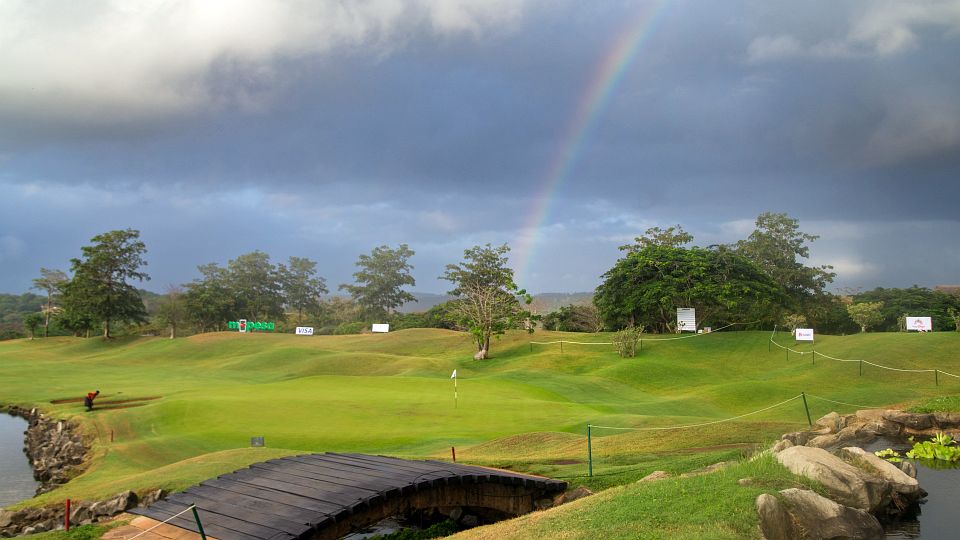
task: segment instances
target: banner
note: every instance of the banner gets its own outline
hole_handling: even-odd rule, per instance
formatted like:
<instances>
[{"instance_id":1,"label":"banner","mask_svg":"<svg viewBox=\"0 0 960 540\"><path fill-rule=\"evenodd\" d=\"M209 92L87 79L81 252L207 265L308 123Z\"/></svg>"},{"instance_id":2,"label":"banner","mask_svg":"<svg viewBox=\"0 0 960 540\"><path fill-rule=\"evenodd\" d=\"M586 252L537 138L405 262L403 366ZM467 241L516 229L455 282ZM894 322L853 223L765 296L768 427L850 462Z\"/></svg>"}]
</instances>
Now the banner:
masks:
<instances>
[{"instance_id":1,"label":"banner","mask_svg":"<svg viewBox=\"0 0 960 540\"><path fill-rule=\"evenodd\" d=\"M795 341L814 341L814 329L797 328L795 331Z\"/></svg>"},{"instance_id":2,"label":"banner","mask_svg":"<svg viewBox=\"0 0 960 540\"><path fill-rule=\"evenodd\" d=\"M296 334L299 335L313 335L314 331L314 327L296 327Z\"/></svg>"},{"instance_id":3,"label":"banner","mask_svg":"<svg viewBox=\"0 0 960 540\"><path fill-rule=\"evenodd\" d=\"M932 317L916 317L906 316L906 331L928 332L932 331Z\"/></svg>"},{"instance_id":4,"label":"banner","mask_svg":"<svg viewBox=\"0 0 960 540\"><path fill-rule=\"evenodd\" d=\"M696 332L697 328L696 321L695 308L677 308L677 328L678 332Z\"/></svg>"},{"instance_id":5,"label":"banner","mask_svg":"<svg viewBox=\"0 0 960 540\"><path fill-rule=\"evenodd\" d=\"M377 324L372 324L371 331L375 333L385 333L389 332L390 324L383 324L375 323Z\"/></svg>"}]
</instances>

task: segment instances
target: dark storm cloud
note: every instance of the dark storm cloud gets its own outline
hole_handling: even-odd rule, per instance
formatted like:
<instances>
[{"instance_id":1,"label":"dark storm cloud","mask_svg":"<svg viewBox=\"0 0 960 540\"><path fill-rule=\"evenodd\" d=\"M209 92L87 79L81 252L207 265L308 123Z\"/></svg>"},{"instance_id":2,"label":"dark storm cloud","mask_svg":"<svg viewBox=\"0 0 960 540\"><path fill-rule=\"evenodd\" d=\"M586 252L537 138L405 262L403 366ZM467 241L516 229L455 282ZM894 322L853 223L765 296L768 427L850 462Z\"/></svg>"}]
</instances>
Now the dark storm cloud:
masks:
<instances>
[{"instance_id":1,"label":"dark storm cloud","mask_svg":"<svg viewBox=\"0 0 960 540\"><path fill-rule=\"evenodd\" d=\"M0 39L9 46L7 82L0 82L0 226L0 262L13 273L8 290L24 290L38 268L76 255L90 236L112 228L139 227L149 241L155 284L190 280L197 263L226 260L259 247L279 259L295 255L321 259L331 283L348 280L356 255L380 244L407 242L417 250L418 289L441 290L434 277L473 243L517 242L548 180L546 176L595 71L643 3L408 2L406 12L385 0L346 16L334 9L252 4L237 16L238 34L211 27L208 39L193 43L177 33L180 3L149 34L179 45L167 50L151 41L134 42L110 63L101 49L87 48L90 62L66 65L62 52L46 53L34 44L72 45L82 54L92 11L46 23L42 7L30 8L32 39ZM819 263L836 262L851 284L906 285L958 280L956 203L960 200L960 73L954 67L960 48L960 12L954 3L847 2L829 7L788 2L666 2L636 57L624 73L553 196L528 269L534 291L591 289L619 253L615 248L651 226L683 223L703 243L730 242L747 235L754 216L768 210L788 212L824 238L811 250ZM889 263L890 242L906 243L917 256Z\"/></svg>"}]
</instances>

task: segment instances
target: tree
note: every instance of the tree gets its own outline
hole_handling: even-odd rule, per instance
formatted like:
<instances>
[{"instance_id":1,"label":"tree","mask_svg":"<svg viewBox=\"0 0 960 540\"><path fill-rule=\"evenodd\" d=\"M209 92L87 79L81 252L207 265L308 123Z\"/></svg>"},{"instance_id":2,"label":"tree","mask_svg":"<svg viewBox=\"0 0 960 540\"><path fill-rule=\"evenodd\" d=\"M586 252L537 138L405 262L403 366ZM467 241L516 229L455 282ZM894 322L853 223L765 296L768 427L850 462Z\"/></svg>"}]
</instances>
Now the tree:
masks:
<instances>
[{"instance_id":1,"label":"tree","mask_svg":"<svg viewBox=\"0 0 960 540\"><path fill-rule=\"evenodd\" d=\"M58 311L56 304L65 285L69 282L69 278L63 271L40 268L41 277L33 279L33 289L41 290L47 293L47 300L43 308L44 324L44 337L48 337L50 317Z\"/></svg>"},{"instance_id":2,"label":"tree","mask_svg":"<svg viewBox=\"0 0 960 540\"><path fill-rule=\"evenodd\" d=\"M235 304L234 295L230 289L226 270L214 263L197 266L202 277L184 286L186 290L184 297L188 317L199 327L201 332L205 332L209 329L219 330L227 323L235 310Z\"/></svg>"},{"instance_id":3,"label":"tree","mask_svg":"<svg viewBox=\"0 0 960 540\"><path fill-rule=\"evenodd\" d=\"M478 350L478 359L484 359L489 356L491 336L504 334L507 329L518 328L525 325L529 332L533 330L530 314L521 307L521 298L526 305L533 299L513 282L513 270L507 267L509 247L505 244L497 247L485 244L464 250L464 260L459 264L447 264L445 272L440 278L451 282L456 287L448 293L458 298L452 309L456 316L474 337Z\"/></svg>"},{"instance_id":4,"label":"tree","mask_svg":"<svg viewBox=\"0 0 960 540\"><path fill-rule=\"evenodd\" d=\"M44 320L44 314L36 312L35 313L31 313L23 317L23 326L29 331L31 340L34 339L36 330Z\"/></svg>"},{"instance_id":5,"label":"tree","mask_svg":"<svg viewBox=\"0 0 960 540\"><path fill-rule=\"evenodd\" d=\"M874 331L906 331L906 316L931 316L934 331L943 331L952 330L955 326L949 314L949 309L960 309L960 299L956 296L914 285L908 288L878 288L853 295L853 303L870 302L880 302L884 305L881 309L882 320L871 326Z\"/></svg>"},{"instance_id":6,"label":"tree","mask_svg":"<svg viewBox=\"0 0 960 540\"><path fill-rule=\"evenodd\" d=\"M301 325L304 311L318 313L320 296L328 291L325 285L325 280L321 277L316 277L316 262L303 258L290 256L287 267L282 264L279 267L280 278L287 306L297 310L297 326Z\"/></svg>"},{"instance_id":7,"label":"tree","mask_svg":"<svg viewBox=\"0 0 960 540\"><path fill-rule=\"evenodd\" d=\"M950 307L947 312L950 319L955 326L956 331L960 332L960 311L952 307Z\"/></svg>"},{"instance_id":8,"label":"tree","mask_svg":"<svg viewBox=\"0 0 960 540\"><path fill-rule=\"evenodd\" d=\"M673 331L675 324L676 308L681 307L694 307L697 311L698 319L716 324L723 322L772 321L778 319L778 311L786 299L782 289L755 264L731 251L694 247L690 249L663 245L649 245L618 260L614 267L603 275L604 280L595 292L594 301L608 328L615 329L648 324L661 331Z\"/></svg>"},{"instance_id":9,"label":"tree","mask_svg":"<svg viewBox=\"0 0 960 540\"><path fill-rule=\"evenodd\" d=\"M680 247L693 241L694 236L686 232L680 224L664 229L657 227L648 228L642 236L635 237L634 244L623 245L618 248L622 251L635 252L649 246Z\"/></svg>"},{"instance_id":10,"label":"tree","mask_svg":"<svg viewBox=\"0 0 960 540\"><path fill-rule=\"evenodd\" d=\"M860 326L861 332L865 332L871 327L882 322L884 318L882 312L883 302L863 302L856 304L851 304L847 306L847 310L851 318L855 322Z\"/></svg>"},{"instance_id":11,"label":"tree","mask_svg":"<svg viewBox=\"0 0 960 540\"><path fill-rule=\"evenodd\" d=\"M603 321L594 305L590 304L584 305L572 304L567 306L562 306L557 311L550 313L543 317L542 324L544 329L549 330L575 332L600 332L603 328Z\"/></svg>"},{"instance_id":12,"label":"tree","mask_svg":"<svg viewBox=\"0 0 960 540\"><path fill-rule=\"evenodd\" d=\"M182 327L185 323L188 317L187 299L184 294L181 288L174 286L170 286L166 295L159 301L158 319L170 328L170 339L175 339L178 327Z\"/></svg>"},{"instance_id":13,"label":"tree","mask_svg":"<svg viewBox=\"0 0 960 540\"><path fill-rule=\"evenodd\" d=\"M814 297L824 294L825 286L832 282L836 274L830 271L833 266L826 265L814 267L806 267L799 259L809 258L809 249L806 243L818 240L818 236L804 233L799 230L799 221L783 213L764 212L756 218L756 228L746 240L739 241L734 247L737 252L755 263L769 275L788 295L797 307L806 308Z\"/></svg>"},{"instance_id":14,"label":"tree","mask_svg":"<svg viewBox=\"0 0 960 540\"><path fill-rule=\"evenodd\" d=\"M278 270L270 261L269 255L261 251L256 251L238 256L236 259L228 261L226 278L229 289L232 294L237 314L253 321L284 317L282 286Z\"/></svg>"},{"instance_id":15,"label":"tree","mask_svg":"<svg viewBox=\"0 0 960 540\"><path fill-rule=\"evenodd\" d=\"M366 316L376 319L383 319L406 302L417 301L413 295L401 288L405 286L415 286L415 280L410 272L414 267L407 261L416 253L405 244L400 244L398 248L392 249L385 245L373 249L370 255L362 254L355 264L361 269L353 274L355 285L342 284L339 288L348 292L363 309Z\"/></svg>"},{"instance_id":16,"label":"tree","mask_svg":"<svg viewBox=\"0 0 960 540\"><path fill-rule=\"evenodd\" d=\"M71 259L74 277L64 288L64 308L74 312L73 319L89 319L103 324L103 339L110 339L111 324L115 322L146 322L146 312L143 302L136 288L126 282L130 279L148 280L149 276L140 269L147 264L142 258L146 250L144 243L139 240L139 231L128 229L112 231L96 236L91 240L95 245L82 247L82 259Z\"/></svg>"}]
</instances>

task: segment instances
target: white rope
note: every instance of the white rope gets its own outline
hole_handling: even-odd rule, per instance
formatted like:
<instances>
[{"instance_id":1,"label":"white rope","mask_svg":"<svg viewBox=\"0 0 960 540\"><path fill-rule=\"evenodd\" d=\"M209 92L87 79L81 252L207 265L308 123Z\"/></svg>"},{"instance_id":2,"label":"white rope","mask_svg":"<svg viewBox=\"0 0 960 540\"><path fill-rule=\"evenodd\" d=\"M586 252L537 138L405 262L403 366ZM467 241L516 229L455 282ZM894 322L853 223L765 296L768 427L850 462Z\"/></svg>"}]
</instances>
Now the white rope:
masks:
<instances>
[{"instance_id":1,"label":"white rope","mask_svg":"<svg viewBox=\"0 0 960 540\"><path fill-rule=\"evenodd\" d=\"M732 323L707 333L700 334L696 333L684 336L668 338L648 338L642 337L640 341L669 341L683 339L688 339L694 337L699 337L720 331L735 325L747 325L756 323L757 321L742 323ZM613 342L584 342L561 340L545 342L530 341L529 344L547 345L567 343L565 344L591 345L613 345Z\"/></svg>"},{"instance_id":2,"label":"white rope","mask_svg":"<svg viewBox=\"0 0 960 540\"><path fill-rule=\"evenodd\" d=\"M960 378L960 375L956 375L942 370L937 370L940 374L944 374L955 378Z\"/></svg>"},{"instance_id":3,"label":"white rope","mask_svg":"<svg viewBox=\"0 0 960 540\"><path fill-rule=\"evenodd\" d=\"M807 396L824 401L842 405L850 406L859 408L870 409L875 409L881 407L876 407L865 405L861 405L837 401L817 396L810 394L806 394Z\"/></svg>"},{"instance_id":4,"label":"white rope","mask_svg":"<svg viewBox=\"0 0 960 540\"><path fill-rule=\"evenodd\" d=\"M706 426L735 420L763 412L780 406L800 398L803 396L799 393L798 395L774 405L758 410L730 418L702 423L695 424L661 427L637 428L614 427L606 426L590 425L591 428L596 428L629 431L658 431L676 429L681 429Z\"/></svg>"},{"instance_id":5,"label":"white rope","mask_svg":"<svg viewBox=\"0 0 960 540\"><path fill-rule=\"evenodd\" d=\"M182 511L161 522L154 526L139 533L127 540L133 540L147 533L160 526L165 524L175 518L195 508L195 505L190 505L189 507Z\"/></svg>"}]
</instances>

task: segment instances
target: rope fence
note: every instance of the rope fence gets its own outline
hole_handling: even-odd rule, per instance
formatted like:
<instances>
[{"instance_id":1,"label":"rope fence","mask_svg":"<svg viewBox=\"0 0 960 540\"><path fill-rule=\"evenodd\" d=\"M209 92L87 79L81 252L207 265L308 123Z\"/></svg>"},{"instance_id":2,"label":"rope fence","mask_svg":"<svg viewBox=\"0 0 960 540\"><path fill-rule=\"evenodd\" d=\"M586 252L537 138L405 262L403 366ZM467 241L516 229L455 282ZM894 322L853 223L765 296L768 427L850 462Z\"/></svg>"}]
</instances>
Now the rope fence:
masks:
<instances>
[{"instance_id":1,"label":"rope fence","mask_svg":"<svg viewBox=\"0 0 960 540\"><path fill-rule=\"evenodd\" d=\"M748 325L756 323L760 321L754 321L752 322L742 322L732 323L709 332L701 333L694 333L689 335L666 338L641 338L640 341L671 341L701 337L712 334L737 325ZM560 344L562 350L563 344L585 345L589 346L594 345L603 345L610 346L615 344L612 342L584 342L568 340L556 340L554 341L543 342L533 341L529 342L532 349L532 345L549 345Z\"/></svg>"},{"instance_id":2,"label":"rope fence","mask_svg":"<svg viewBox=\"0 0 960 540\"><path fill-rule=\"evenodd\" d=\"M907 373L933 373L935 376L935 383L939 386L939 376L944 375L955 378L960 379L960 376L937 368L929 369L906 369L887 366L862 359L849 359L839 358L816 351L815 349L810 351L801 351L780 344L775 341L776 333L776 326L769 339L769 344L786 351L788 357L791 352L801 356L808 355L812 355L812 363L815 363L817 355L835 361L843 363L858 363L860 368L860 374L862 377L864 364L878 368L891 371Z\"/></svg>"},{"instance_id":3,"label":"rope fence","mask_svg":"<svg viewBox=\"0 0 960 540\"><path fill-rule=\"evenodd\" d=\"M192 504L184 510L157 524L129 538L128 540L133 540L163 525L187 512L192 511L196 520L200 534L203 539L206 539L205 534L196 511L196 505Z\"/></svg>"}]
</instances>

